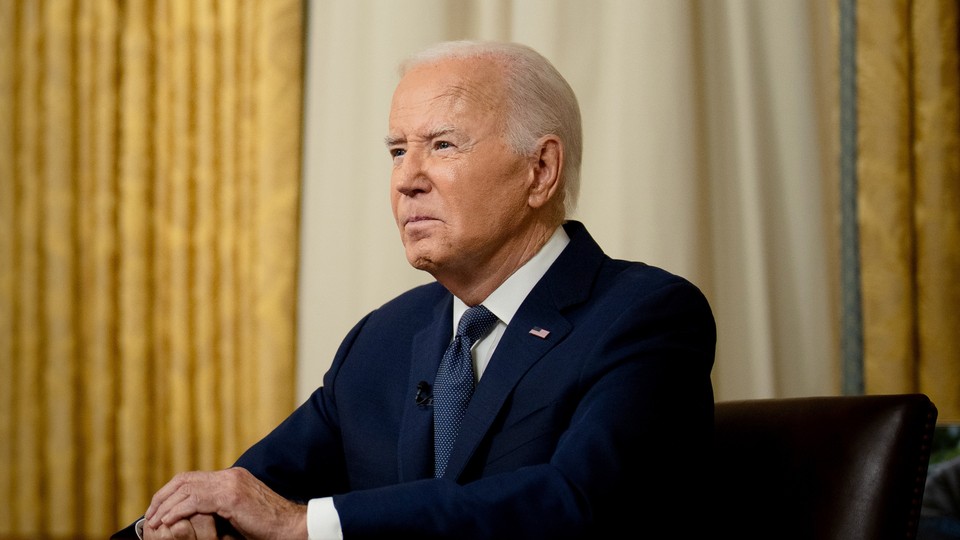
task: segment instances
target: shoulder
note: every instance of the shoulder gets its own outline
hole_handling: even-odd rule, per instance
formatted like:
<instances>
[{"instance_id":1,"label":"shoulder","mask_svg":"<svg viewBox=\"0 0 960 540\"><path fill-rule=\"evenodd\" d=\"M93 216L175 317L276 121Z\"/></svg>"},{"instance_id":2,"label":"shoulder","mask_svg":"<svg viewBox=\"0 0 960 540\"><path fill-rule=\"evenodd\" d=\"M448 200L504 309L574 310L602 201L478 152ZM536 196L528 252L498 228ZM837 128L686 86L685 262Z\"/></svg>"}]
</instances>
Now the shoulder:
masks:
<instances>
[{"instance_id":1,"label":"shoulder","mask_svg":"<svg viewBox=\"0 0 960 540\"><path fill-rule=\"evenodd\" d=\"M608 259L602 266L598 276L594 298L600 302L612 302L647 306L647 309L692 310L699 311L712 318L710 306L705 295L699 287L684 277L659 267L643 263L613 259Z\"/></svg>"},{"instance_id":2,"label":"shoulder","mask_svg":"<svg viewBox=\"0 0 960 540\"><path fill-rule=\"evenodd\" d=\"M633 309L640 306L648 310L658 310L661 303L670 303L675 308L688 308L709 314L710 310L705 297L701 290L688 279L655 265L642 262L612 258L604 252L580 222L568 221L564 227L570 239L570 243L545 276L538 288L538 300L545 302L553 302L559 309L592 307L613 312Z\"/></svg>"},{"instance_id":3,"label":"shoulder","mask_svg":"<svg viewBox=\"0 0 960 540\"><path fill-rule=\"evenodd\" d=\"M699 292L699 288L686 278L660 267L641 262L607 258L602 265L598 277L598 281L607 282L611 287L626 288L643 292L654 291L664 288L670 288L694 290Z\"/></svg>"}]
</instances>

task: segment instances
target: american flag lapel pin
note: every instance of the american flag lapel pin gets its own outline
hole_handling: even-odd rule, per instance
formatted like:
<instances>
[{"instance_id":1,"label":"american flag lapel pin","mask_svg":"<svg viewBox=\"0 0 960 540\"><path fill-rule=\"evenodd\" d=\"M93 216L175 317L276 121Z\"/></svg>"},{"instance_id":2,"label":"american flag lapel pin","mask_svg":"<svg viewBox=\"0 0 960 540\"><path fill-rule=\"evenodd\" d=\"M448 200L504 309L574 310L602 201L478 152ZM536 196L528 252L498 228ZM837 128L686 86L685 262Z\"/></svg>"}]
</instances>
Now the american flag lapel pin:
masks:
<instances>
[{"instance_id":1,"label":"american flag lapel pin","mask_svg":"<svg viewBox=\"0 0 960 540\"><path fill-rule=\"evenodd\" d=\"M534 327L528 332L531 334L544 340L550 333L550 331L539 327Z\"/></svg>"}]
</instances>

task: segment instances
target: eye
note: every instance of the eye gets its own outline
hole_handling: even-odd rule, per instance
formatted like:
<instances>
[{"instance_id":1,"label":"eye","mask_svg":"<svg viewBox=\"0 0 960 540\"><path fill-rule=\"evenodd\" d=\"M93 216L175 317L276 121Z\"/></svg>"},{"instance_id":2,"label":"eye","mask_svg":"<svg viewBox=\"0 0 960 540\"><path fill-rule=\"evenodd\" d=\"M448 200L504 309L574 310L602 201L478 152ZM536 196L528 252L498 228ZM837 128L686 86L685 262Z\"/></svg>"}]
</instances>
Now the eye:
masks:
<instances>
[{"instance_id":1,"label":"eye","mask_svg":"<svg viewBox=\"0 0 960 540\"><path fill-rule=\"evenodd\" d=\"M451 148L453 147L453 145L447 141L437 141L434 145L435 149L440 150Z\"/></svg>"},{"instance_id":2,"label":"eye","mask_svg":"<svg viewBox=\"0 0 960 540\"><path fill-rule=\"evenodd\" d=\"M393 158L397 158L403 156L405 153L405 149L401 148L393 148L389 150L390 154Z\"/></svg>"}]
</instances>

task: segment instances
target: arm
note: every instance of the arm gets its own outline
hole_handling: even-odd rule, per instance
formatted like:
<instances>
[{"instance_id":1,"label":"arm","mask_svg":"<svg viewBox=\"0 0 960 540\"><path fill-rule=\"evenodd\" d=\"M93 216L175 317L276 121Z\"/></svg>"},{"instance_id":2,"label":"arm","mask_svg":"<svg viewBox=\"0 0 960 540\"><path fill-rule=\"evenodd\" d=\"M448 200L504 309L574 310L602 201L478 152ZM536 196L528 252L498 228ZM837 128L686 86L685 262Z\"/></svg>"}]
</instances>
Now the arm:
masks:
<instances>
[{"instance_id":1,"label":"arm","mask_svg":"<svg viewBox=\"0 0 960 540\"><path fill-rule=\"evenodd\" d=\"M331 493L344 487L343 459L339 444L333 403L324 394L321 388L267 436L242 455L231 469L209 472L196 471L178 474L155 494L145 514L144 538L152 538L156 533L171 534L177 538L206 537L216 518L216 537L226 538L236 531L250 538L265 538L283 531L282 538L306 538L306 486L314 493ZM133 539L139 537L134 524L112 536L116 539ZM346 349L361 326L362 322L348 335L342 350Z\"/></svg>"}]
</instances>

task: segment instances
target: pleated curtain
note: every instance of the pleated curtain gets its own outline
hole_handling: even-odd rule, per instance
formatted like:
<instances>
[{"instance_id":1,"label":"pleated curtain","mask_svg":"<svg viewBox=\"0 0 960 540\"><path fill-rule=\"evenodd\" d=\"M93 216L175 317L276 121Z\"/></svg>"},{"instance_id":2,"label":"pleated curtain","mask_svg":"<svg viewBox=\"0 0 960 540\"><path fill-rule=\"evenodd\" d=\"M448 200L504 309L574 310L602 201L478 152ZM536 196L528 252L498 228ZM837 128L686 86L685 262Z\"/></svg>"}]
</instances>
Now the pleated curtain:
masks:
<instances>
[{"instance_id":1,"label":"pleated curtain","mask_svg":"<svg viewBox=\"0 0 960 540\"><path fill-rule=\"evenodd\" d=\"M295 360L295 291L298 232L303 3L296 0L5 0L0 3L0 537L103 537L143 513L153 492L178 471L224 467L292 410Z\"/></svg>"},{"instance_id":2,"label":"pleated curtain","mask_svg":"<svg viewBox=\"0 0 960 540\"><path fill-rule=\"evenodd\" d=\"M954 0L861 0L856 3L856 105L857 151L856 172L863 320L863 384L865 393L927 392L939 408L939 422L960 422L960 70L958 29L960 5Z\"/></svg>"}]
</instances>

